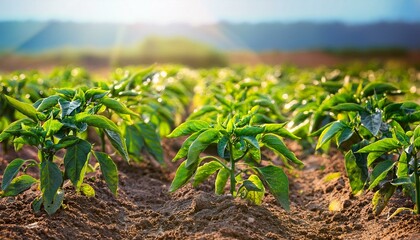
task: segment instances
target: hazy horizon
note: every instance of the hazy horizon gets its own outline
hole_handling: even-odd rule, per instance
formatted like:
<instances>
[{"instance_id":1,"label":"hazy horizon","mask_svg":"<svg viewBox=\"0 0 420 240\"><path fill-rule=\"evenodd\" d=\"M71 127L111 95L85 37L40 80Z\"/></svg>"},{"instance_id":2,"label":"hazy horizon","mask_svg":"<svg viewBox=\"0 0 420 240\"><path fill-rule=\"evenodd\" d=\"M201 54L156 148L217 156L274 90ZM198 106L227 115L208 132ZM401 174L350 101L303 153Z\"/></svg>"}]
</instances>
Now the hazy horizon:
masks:
<instances>
[{"instance_id":1,"label":"hazy horizon","mask_svg":"<svg viewBox=\"0 0 420 240\"><path fill-rule=\"evenodd\" d=\"M284 23L309 22L319 23L332 22L338 22L351 25L356 24L365 24L379 22L420 22L420 0L390 0L386 1L378 0L365 1L361 0L348 1L320 0L295 1L289 0L264 0L260 1L254 0L204 0L200 1L192 0L162 0L158 1L126 0L122 1L112 0L91 0L87 1L79 0L70 1L58 0L40 0L36 1L28 0L1 0L0 5L0 21L55 21L91 23L119 23L132 24L138 23L163 25L174 24L204 25L222 22L237 23L265 23L269 22Z\"/></svg>"}]
</instances>

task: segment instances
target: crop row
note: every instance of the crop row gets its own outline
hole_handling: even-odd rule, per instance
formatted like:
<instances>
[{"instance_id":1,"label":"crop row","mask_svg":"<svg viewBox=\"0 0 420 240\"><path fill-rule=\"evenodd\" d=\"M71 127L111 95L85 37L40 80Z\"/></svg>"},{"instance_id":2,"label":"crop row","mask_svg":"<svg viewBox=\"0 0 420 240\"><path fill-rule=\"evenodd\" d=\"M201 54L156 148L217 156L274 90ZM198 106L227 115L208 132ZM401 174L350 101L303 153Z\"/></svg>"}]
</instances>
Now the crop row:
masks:
<instances>
[{"instance_id":1,"label":"crop row","mask_svg":"<svg viewBox=\"0 0 420 240\"><path fill-rule=\"evenodd\" d=\"M75 190L87 196L94 196L94 189L83 181L86 173L100 170L110 190L116 195L118 186L117 169L106 146L109 142L124 160L142 161L141 155L147 151L159 163L164 165L161 137L186 137L173 161L181 161L170 188L172 193L191 181L194 187L214 175L215 194L223 194L227 186L232 197L240 197L256 204L261 204L266 191L270 192L284 209L289 210L289 187L284 168L302 167L305 163L300 161L284 142L285 138L299 142L308 153L312 151L328 154L330 148L335 147L344 152L346 169L352 192L358 194L368 191L376 191L372 203L375 214L380 214L395 191L401 191L415 202L413 209L400 208L394 214L407 210L418 213L420 208L420 138L419 73L414 69L370 67L346 66L339 69L318 69L304 70L291 67L272 67L264 66L193 70L176 66L153 67L141 69L117 69L108 79L93 78L83 69L60 68L46 77L36 72L15 73L1 76L0 128L4 151L12 144L16 151L27 145L37 147L38 159L14 159L4 170L1 196L16 196L36 184L41 192L32 205L35 211L44 210L51 215L61 207L65 194L62 186L70 182ZM25 172L30 168L38 168L40 178L36 179ZM276 153L277 159L267 157L268 150Z\"/></svg>"}]
</instances>

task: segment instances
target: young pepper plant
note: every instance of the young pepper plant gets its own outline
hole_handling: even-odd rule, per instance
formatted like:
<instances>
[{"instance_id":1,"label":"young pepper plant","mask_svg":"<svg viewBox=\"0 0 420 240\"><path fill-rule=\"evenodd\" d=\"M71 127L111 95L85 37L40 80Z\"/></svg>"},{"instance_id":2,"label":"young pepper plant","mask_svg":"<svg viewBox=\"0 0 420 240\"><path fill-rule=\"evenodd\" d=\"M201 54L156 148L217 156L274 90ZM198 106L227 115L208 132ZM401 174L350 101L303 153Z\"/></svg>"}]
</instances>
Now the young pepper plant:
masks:
<instances>
[{"instance_id":1,"label":"young pepper plant","mask_svg":"<svg viewBox=\"0 0 420 240\"><path fill-rule=\"evenodd\" d=\"M393 103L388 101L387 98L375 95L365 101L365 104L343 103L332 108L333 111L337 111L342 114L346 113L345 117L340 120L330 123L313 134L320 135L318 140L317 149L335 139L336 144L341 150L345 151L345 164L347 173L352 191L355 194L367 189L376 191L375 196L372 202L375 214L380 214L387 204L390 197L394 194L397 185L403 185L404 190L416 201L414 192L415 187L409 184L405 181L399 180L394 184L393 181L401 176L408 177L408 169L412 169L410 173L415 173L415 164L409 168L406 159L411 159L416 156L415 149L415 138L410 139L407 133L409 133L412 125L420 120L420 106L414 102ZM411 183L415 184L414 174L411 178ZM399 159L398 164L394 159Z\"/></svg>"},{"instance_id":2,"label":"young pepper plant","mask_svg":"<svg viewBox=\"0 0 420 240\"><path fill-rule=\"evenodd\" d=\"M97 89L84 90L80 89L58 89L56 95L41 99L33 104L24 103L5 95L1 97L26 117L14 122L0 134L0 142L12 138L16 149L20 149L23 145L30 145L38 148L38 161L30 159L24 160L19 158L14 160L6 167L1 186L1 196L15 196L30 188L34 184L38 184L41 194L33 201L32 205L35 212L40 211L41 207L49 214L53 214L61 207L64 197L64 191L63 187L66 180L69 180L77 192L81 192L88 196L95 196L94 188L83 182L86 172L96 170L88 163L92 153L98 162L104 178L111 192L116 196L118 183L118 174L116 166L108 154L101 152L93 151L93 145L82 137L88 126L94 127L104 132L117 151L128 161L128 156L124 140L119 129L115 123L101 115L97 114L100 110L106 107L121 112L129 113L125 106L112 99L106 97L107 92ZM27 167L37 167L40 172L40 180L36 179L26 173ZM23 170L24 174L18 176L19 170ZM64 172L59 168L64 164ZM64 158L61 157L64 151Z\"/></svg>"},{"instance_id":3,"label":"young pepper plant","mask_svg":"<svg viewBox=\"0 0 420 240\"><path fill-rule=\"evenodd\" d=\"M168 137L178 137L190 135L184 142L173 161L185 159L178 168L169 192L174 192L193 179L193 186L197 186L212 175L216 173L215 188L216 194L223 194L228 180L230 180L230 194L235 197L239 196L257 204L262 204L266 186L284 209L290 210L288 179L282 168L271 164L263 164L261 157L261 148L264 146L299 166L304 164L297 159L294 153L289 150L283 142L282 137L297 138L284 128L285 124L271 124L249 125L252 113L242 117L236 116L228 118L224 121L219 117L216 123L212 124L201 120L190 120L177 127ZM211 144L217 144L217 154L202 154Z\"/></svg>"},{"instance_id":4,"label":"young pepper plant","mask_svg":"<svg viewBox=\"0 0 420 240\"><path fill-rule=\"evenodd\" d=\"M391 156L387 160L383 161L376 165L372 172L371 184L368 189L372 189L381 184L380 190L376 191L372 201L375 213L380 213L385 207L398 186L401 186L406 194L410 196L415 204L414 209L404 208L398 208L390 217L395 215L404 210L408 210L416 214L420 213L420 129L418 125L414 130L405 132L402 128L397 125L393 130L393 134L392 138L385 138L368 145L357 151L359 153L368 154L368 159L372 162L381 157ZM393 156L399 160L394 162Z\"/></svg>"}]
</instances>

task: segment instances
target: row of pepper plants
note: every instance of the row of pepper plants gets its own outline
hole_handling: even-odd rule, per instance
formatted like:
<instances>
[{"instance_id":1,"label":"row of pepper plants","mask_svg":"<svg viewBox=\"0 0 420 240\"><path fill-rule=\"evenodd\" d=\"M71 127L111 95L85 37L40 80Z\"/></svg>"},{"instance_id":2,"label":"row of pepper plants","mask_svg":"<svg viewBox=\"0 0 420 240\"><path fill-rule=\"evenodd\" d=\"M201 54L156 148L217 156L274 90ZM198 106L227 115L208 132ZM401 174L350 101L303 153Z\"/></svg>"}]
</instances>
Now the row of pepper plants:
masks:
<instances>
[{"instance_id":1,"label":"row of pepper plants","mask_svg":"<svg viewBox=\"0 0 420 240\"><path fill-rule=\"evenodd\" d=\"M112 75L112 81L92 81L90 76L82 69L58 69L45 79L37 72L11 74L10 76L2 76L0 102L2 129L0 140L4 147L3 151L8 151L7 147L12 143L16 152L25 146L34 146L38 152L38 159L15 159L9 163L4 171L0 192L2 197L15 196L36 185L40 192L39 196L32 203L33 210L37 212L43 209L49 214L53 214L62 206L65 195L65 186L72 185L77 192L92 198L95 194L94 188L84 181L86 174L100 170L112 194L117 195L118 183L118 171L111 154L106 148L107 143L112 145L114 150L127 162L131 159L142 162L141 156L143 151L149 152L160 164L164 164L162 147L160 143L161 137L173 129L188 104L190 97L188 73L180 80L178 67L169 68L164 71L152 67L139 71L117 69ZM26 173L31 168L39 169L39 180ZM97 136L98 142L92 134ZM59 85L63 88L54 88Z\"/></svg>"},{"instance_id":2,"label":"row of pepper plants","mask_svg":"<svg viewBox=\"0 0 420 240\"><path fill-rule=\"evenodd\" d=\"M379 215L386 206L390 198L397 192L401 192L412 199L415 208L398 208L390 217L402 211L408 211L418 214L420 210L420 183L419 179L420 139L420 130L419 79L414 70L410 70L411 74L405 73L399 69L392 71L385 71L381 69L377 71L358 71L354 73L338 71L313 79L311 88L302 89L304 96L297 92L293 97L293 103L286 107L292 111L292 118L291 127L305 137L310 137L309 141L313 141L313 137L318 136L314 149L327 154L332 144L343 152L346 170L352 193L356 195L367 191L374 191L372 205L374 214Z\"/></svg>"},{"instance_id":3,"label":"row of pepper plants","mask_svg":"<svg viewBox=\"0 0 420 240\"><path fill-rule=\"evenodd\" d=\"M209 179L214 182L215 194L224 194L228 188L230 195L246 199L254 204L261 204L266 191L270 192L284 209L290 210L288 178L284 170L304 165L287 146L284 139L297 140L308 153L314 152L328 153L332 144L344 152L347 174L353 194L373 190L375 194L372 202L375 214L379 214L395 192L401 191L412 199L416 206L408 211L419 213L420 197L419 169L420 109L418 102L419 78L415 69L396 68L385 70L379 66L368 66L371 70L358 66L346 66L333 70L324 68L305 70L289 67L272 67L264 66L193 70L176 66L154 67L139 69L116 69L110 80L94 81L85 70L78 68L57 69L46 79L36 72L18 73L1 77L2 100L0 106L1 115L0 138L5 148L12 143L17 150L24 145L36 146L40 155L37 160L16 159L7 166L2 180L2 196L14 196L37 184L42 193L33 203L34 210L39 211L42 207L50 214L58 210L64 198L64 187L68 181L77 191L89 196L94 196L94 189L82 180L87 172L100 170L111 191L117 195L118 176L116 167L106 146L110 144L126 160L142 161L142 156L145 151L154 157L158 163L164 165L163 152L160 142L162 137L186 139L172 161L181 161L170 188L170 193L191 182L194 187ZM40 180L26 174L18 174L19 170L25 171L30 167L39 167ZM89 129L94 129L100 141L94 142ZM270 158L269 151L276 153L277 159ZM408 209L400 208L394 214Z\"/></svg>"}]
</instances>

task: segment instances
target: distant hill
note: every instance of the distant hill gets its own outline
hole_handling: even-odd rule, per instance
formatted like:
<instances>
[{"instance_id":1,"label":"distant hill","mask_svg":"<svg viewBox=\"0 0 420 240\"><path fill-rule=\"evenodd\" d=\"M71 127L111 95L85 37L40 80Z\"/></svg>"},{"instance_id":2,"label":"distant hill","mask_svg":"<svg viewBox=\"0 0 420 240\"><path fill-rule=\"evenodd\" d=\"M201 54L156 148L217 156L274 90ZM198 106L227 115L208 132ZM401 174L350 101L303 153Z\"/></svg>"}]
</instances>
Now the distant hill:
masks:
<instances>
[{"instance_id":1,"label":"distant hill","mask_svg":"<svg viewBox=\"0 0 420 240\"><path fill-rule=\"evenodd\" d=\"M37 53L62 48L82 48L107 49L119 46L135 46L141 41L150 36L179 36L206 43L221 50L284 51L291 51L315 49L339 49L348 48L355 49L384 48L388 47L412 50L420 48L420 23L385 22L359 25L349 25L342 23L310 23L306 22L285 24L281 23L240 24L220 23L211 25L191 26L182 24L164 25L142 24L85 23L61 22L52 21L48 22L38 22L28 21L26 22L0 22L0 52Z\"/></svg>"}]
</instances>

